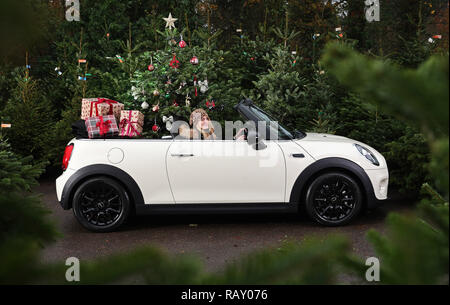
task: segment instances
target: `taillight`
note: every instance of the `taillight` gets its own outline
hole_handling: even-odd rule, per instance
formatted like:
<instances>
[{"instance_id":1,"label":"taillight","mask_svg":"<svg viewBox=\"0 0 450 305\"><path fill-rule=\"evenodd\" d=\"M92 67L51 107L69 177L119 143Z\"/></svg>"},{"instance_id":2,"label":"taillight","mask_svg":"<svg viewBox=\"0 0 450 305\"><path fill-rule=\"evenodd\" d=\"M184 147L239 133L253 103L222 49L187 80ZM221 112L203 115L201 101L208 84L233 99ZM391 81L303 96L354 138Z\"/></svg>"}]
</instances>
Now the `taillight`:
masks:
<instances>
[{"instance_id":1,"label":"taillight","mask_svg":"<svg viewBox=\"0 0 450 305\"><path fill-rule=\"evenodd\" d=\"M71 145L66 146L64 153L62 164L62 169L65 170L67 169L71 156L73 150L74 144L69 144Z\"/></svg>"}]
</instances>

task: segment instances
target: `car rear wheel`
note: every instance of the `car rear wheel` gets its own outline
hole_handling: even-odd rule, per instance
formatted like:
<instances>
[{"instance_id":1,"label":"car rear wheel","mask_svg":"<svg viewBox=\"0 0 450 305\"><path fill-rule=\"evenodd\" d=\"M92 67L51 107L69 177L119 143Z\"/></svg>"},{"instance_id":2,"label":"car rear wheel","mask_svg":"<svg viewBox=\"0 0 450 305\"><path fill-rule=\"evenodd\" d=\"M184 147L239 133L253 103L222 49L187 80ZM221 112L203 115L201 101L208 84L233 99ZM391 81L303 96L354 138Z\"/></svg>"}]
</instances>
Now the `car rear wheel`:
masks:
<instances>
[{"instance_id":1,"label":"car rear wheel","mask_svg":"<svg viewBox=\"0 0 450 305\"><path fill-rule=\"evenodd\" d=\"M115 230L123 224L129 215L130 209L130 202L129 197L126 191L119 183L112 179L107 177L95 177L83 182L77 189L73 198L73 212L79 223L89 230L96 232L109 232Z\"/></svg>"},{"instance_id":2,"label":"car rear wheel","mask_svg":"<svg viewBox=\"0 0 450 305\"><path fill-rule=\"evenodd\" d=\"M361 211L363 198L361 190L357 182L350 176L343 173L334 172L320 175L311 182L307 190L305 207L308 214L311 218L321 224L329 226L335 226L347 224L355 218Z\"/></svg>"}]
</instances>

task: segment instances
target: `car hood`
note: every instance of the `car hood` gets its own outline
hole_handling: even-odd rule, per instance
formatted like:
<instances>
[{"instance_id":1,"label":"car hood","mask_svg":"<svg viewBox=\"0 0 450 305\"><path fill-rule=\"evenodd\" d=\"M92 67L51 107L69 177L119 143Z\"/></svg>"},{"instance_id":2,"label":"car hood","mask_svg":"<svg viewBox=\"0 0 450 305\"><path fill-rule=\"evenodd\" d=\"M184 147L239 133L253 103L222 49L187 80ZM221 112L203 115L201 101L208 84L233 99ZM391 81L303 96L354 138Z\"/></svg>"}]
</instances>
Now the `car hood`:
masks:
<instances>
[{"instance_id":1,"label":"car hood","mask_svg":"<svg viewBox=\"0 0 450 305\"><path fill-rule=\"evenodd\" d=\"M380 153L370 146L366 144L346 137L328 134L314 133L306 133L306 136L301 139L295 140L295 143L302 147L311 157L317 160L324 158L336 157L350 160L360 165L366 169L375 169L387 166L384 158ZM361 145L372 151L380 163L380 166L375 166L366 160L358 151L354 146L356 143Z\"/></svg>"},{"instance_id":2,"label":"car hood","mask_svg":"<svg viewBox=\"0 0 450 305\"><path fill-rule=\"evenodd\" d=\"M303 142L311 141L330 142L350 142L354 143L358 141L356 141L342 136L328 134L320 133L306 133L306 136L300 140L298 141Z\"/></svg>"}]
</instances>

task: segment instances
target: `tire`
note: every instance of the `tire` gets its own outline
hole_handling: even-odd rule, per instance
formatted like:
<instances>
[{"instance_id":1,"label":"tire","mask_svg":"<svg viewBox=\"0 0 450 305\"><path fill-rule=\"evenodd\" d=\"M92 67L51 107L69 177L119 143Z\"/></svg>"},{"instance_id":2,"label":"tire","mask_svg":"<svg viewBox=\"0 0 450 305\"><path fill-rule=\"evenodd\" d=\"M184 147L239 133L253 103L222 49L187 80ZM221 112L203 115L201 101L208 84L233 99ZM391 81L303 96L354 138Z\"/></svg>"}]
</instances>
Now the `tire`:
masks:
<instances>
[{"instance_id":1,"label":"tire","mask_svg":"<svg viewBox=\"0 0 450 305\"><path fill-rule=\"evenodd\" d=\"M73 198L73 211L76 218L81 225L87 229L94 232L110 232L115 230L121 226L126 220L130 212L130 201L127 193L120 183L108 177L96 177L87 180L80 185L75 192Z\"/></svg>"},{"instance_id":2,"label":"tire","mask_svg":"<svg viewBox=\"0 0 450 305\"><path fill-rule=\"evenodd\" d=\"M346 174L338 172L329 172L321 175L317 177L309 184L306 195L305 206L307 212L310 218L323 225L328 226L336 226L348 224L360 213L363 203L363 196L360 187L354 178Z\"/></svg>"}]
</instances>

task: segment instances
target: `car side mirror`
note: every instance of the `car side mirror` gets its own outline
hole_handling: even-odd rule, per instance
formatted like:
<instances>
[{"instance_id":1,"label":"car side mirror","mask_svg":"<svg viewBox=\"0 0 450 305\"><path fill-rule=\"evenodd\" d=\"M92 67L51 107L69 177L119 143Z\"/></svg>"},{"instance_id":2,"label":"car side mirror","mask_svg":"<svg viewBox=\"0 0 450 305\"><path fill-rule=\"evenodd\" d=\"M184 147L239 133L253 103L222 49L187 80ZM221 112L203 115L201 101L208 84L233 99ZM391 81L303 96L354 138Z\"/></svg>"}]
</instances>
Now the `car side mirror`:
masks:
<instances>
[{"instance_id":1,"label":"car side mirror","mask_svg":"<svg viewBox=\"0 0 450 305\"><path fill-rule=\"evenodd\" d=\"M267 146L259 135L257 131L253 129L249 129L247 135L247 140L248 144L252 146L255 150L261 150L266 148Z\"/></svg>"}]
</instances>

